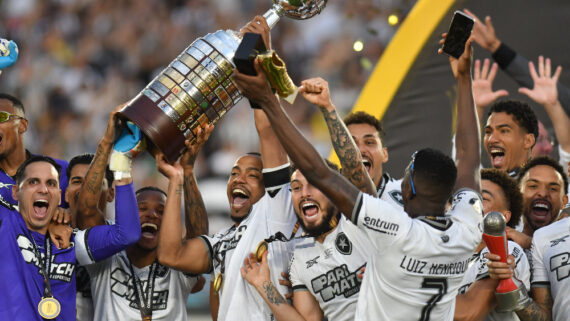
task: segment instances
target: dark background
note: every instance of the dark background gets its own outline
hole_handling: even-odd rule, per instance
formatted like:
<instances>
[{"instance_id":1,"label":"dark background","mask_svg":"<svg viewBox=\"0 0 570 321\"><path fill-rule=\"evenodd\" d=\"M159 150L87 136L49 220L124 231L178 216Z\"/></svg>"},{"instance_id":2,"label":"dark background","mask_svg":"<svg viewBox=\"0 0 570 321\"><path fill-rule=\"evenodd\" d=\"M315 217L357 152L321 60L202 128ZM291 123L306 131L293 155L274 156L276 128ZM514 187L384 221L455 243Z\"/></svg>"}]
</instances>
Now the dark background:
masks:
<instances>
[{"instance_id":1,"label":"dark background","mask_svg":"<svg viewBox=\"0 0 570 321\"><path fill-rule=\"evenodd\" d=\"M395 177L402 177L411 155L415 150L428 146L436 148L448 153L451 148L452 124L456 94L455 82L450 69L447 57L436 54L441 33L447 31L453 12L459 9L468 8L481 19L490 14L498 38L520 54L536 63L539 55L552 58L554 71L555 66L562 65L563 69L560 82L566 85L570 84L570 71L564 70L570 66L570 37L567 32L570 15L570 2L561 0L543 1L526 1L504 0L499 1L479 0L458 1L440 23L413 65L383 119L384 126L387 134L385 142L389 149L390 160L384 168ZM523 100L529 103L553 138L554 133L550 120L541 106L534 103L518 92L518 84L499 69L492 89L506 89L509 93L509 98ZM474 49L476 59L492 58L487 51L475 44ZM486 152L482 149L483 165L488 166ZM486 123L486 114L482 122Z\"/></svg>"}]
</instances>

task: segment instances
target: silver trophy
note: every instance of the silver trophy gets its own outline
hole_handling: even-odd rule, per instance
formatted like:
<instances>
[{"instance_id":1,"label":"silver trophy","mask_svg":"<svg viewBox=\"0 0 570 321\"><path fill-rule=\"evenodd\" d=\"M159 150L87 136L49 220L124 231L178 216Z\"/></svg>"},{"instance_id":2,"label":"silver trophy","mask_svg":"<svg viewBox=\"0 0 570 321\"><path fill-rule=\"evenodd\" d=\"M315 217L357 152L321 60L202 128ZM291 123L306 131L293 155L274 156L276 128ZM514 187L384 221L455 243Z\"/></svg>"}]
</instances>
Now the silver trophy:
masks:
<instances>
[{"instance_id":1,"label":"silver trophy","mask_svg":"<svg viewBox=\"0 0 570 321\"><path fill-rule=\"evenodd\" d=\"M241 34L232 30L218 30L194 41L155 78L126 106L120 111L119 116L131 121L139 127L146 137L150 152L154 154L157 149L163 152L169 161L173 162L179 157L185 146L183 142L187 139L194 141L199 127L215 123L243 97L230 78L234 68L233 58L242 38ZM308 19L321 12L328 0L273 0L273 7L264 14L270 28L274 26L283 15L295 19Z\"/></svg>"}]
</instances>

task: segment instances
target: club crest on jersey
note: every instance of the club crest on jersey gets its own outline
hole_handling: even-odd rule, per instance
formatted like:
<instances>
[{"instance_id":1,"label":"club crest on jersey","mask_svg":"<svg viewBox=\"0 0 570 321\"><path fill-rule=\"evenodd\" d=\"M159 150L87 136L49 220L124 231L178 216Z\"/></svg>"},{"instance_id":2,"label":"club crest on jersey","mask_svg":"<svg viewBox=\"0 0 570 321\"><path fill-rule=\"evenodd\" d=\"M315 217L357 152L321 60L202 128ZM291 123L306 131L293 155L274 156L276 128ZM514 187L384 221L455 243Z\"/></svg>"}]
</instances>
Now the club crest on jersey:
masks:
<instances>
[{"instance_id":1,"label":"club crest on jersey","mask_svg":"<svg viewBox=\"0 0 570 321\"><path fill-rule=\"evenodd\" d=\"M567 239L570 235L565 235L567 236L564 236L558 239L553 240L549 241L551 242L551 245L549 246L553 247L557 245L566 241L566 237Z\"/></svg>"},{"instance_id":2,"label":"club crest on jersey","mask_svg":"<svg viewBox=\"0 0 570 321\"><path fill-rule=\"evenodd\" d=\"M361 281L357 276L361 268L367 264L362 265L352 272L349 271L347 265L343 264L332 269L327 272L320 275L311 280L311 285L315 294L319 293L324 301L327 302L333 299L337 296L342 295L347 298L359 292Z\"/></svg>"},{"instance_id":3,"label":"club crest on jersey","mask_svg":"<svg viewBox=\"0 0 570 321\"><path fill-rule=\"evenodd\" d=\"M55 260L56 255L52 253L51 259L49 276L51 280L58 280L69 283L72 279L73 274L75 270L76 265L71 262L62 262L56 263ZM29 238L24 235L18 235L17 242L25 262L29 264L32 264L38 268L38 275L40 272L40 265L38 260L34 252L34 249L32 243ZM45 256L44 253L41 253L42 259L43 260Z\"/></svg>"},{"instance_id":4,"label":"club crest on jersey","mask_svg":"<svg viewBox=\"0 0 570 321\"><path fill-rule=\"evenodd\" d=\"M550 262L550 270L552 271L556 270L556 275L558 282L570 276L570 253L566 252L551 257Z\"/></svg>"},{"instance_id":5,"label":"club crest on jersey","mask_svg":"<svg viewBox=\"0 0 570 321\"><path fill-rule=\"evenodd\" d=\"M396 202L403 206L403 200L402 193L399 191L397 190L393 190L388 193L391 198Z\"/></svg>"},{"instance_id":6,"label":"club crest on jersey","mask_svg":"<svg viewBox=\"0 0 570 321\"><path fill-rule=\"evenodd\" d=\"M350 241L346 235L342 232L340 232L337 236L335 240L335 245L337 250L342 254L346 255L350 255L352 252L352 245Z\"/></svg>"}]
</instances>

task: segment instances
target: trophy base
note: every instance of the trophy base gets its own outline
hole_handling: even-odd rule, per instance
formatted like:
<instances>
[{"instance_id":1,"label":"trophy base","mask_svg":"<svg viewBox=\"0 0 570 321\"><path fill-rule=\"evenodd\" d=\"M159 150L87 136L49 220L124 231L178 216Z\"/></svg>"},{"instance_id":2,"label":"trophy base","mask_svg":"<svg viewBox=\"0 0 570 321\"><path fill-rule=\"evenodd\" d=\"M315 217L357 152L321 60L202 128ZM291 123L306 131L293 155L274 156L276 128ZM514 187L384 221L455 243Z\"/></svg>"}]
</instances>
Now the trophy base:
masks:
<instances>
[{"instance_id":1,"label":"trophy base","mask_svg":"<svg viewBox=\"0 0 570 321\"><path fill-rule=\"evenodd\" d=\"M183 134L172 121L170 117L159 109L155 105L149 98L144 95L139 95L127 106L137 106L134 108L124 108L118 113L119 117L127 119L136 124L143 132L147 138L147 149L154 157L158 151L162 151L165 155L168 161L172 163L178 159L181 153L180 146L184 146L184 142L185 138Z\"/></svg>"},{"instance_id":2,"label":"trophy base","mask_svg":"<svg viewBox=\"0 0 570 321\"><path fill-rule=\"evenodd\" d=\"M496 308L498 312L510 312L520 310L526 307L530 303L530 299L526 291L523 286L516 290L504 293L496 293L495 292L498 304Z\"/></svg>"}]
</instances>

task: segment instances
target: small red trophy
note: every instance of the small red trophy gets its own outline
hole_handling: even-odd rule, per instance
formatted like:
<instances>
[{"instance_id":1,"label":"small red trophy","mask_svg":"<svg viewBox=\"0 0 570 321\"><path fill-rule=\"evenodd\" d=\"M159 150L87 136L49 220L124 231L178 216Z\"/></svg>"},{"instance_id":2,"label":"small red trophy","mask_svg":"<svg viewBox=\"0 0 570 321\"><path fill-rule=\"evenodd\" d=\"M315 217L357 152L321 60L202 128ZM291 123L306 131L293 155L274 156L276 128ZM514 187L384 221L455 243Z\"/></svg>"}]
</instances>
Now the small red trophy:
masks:
<instances>
[{"instance_id":1,"label":"small red trophy","mask_svg":"<svg viewBox=\"0 0 570 321\"><path fill-rule=\"evenodd\" d=\"M483 224L483 238L490 252L501 257L500 262L507 263L508 252L508 247L506 231L506 223L502 214L498 212L490 212L485 216ZM495 292L498 303L497 310L501 312L514 311L522 309L527 306L530 302L527 292L524 286L519 288L512 278L500 280Z\"/></svg>"}]
</instances>

